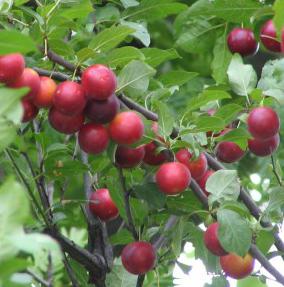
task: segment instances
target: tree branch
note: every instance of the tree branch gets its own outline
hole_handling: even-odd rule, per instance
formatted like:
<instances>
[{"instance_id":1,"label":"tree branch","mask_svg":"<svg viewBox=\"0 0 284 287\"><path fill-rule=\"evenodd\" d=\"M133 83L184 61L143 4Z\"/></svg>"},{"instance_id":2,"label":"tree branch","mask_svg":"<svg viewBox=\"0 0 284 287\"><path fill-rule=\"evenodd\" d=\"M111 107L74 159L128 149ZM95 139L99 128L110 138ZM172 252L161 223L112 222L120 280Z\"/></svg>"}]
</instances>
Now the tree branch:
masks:
<instances>
[{"instance_id":1,"label":"tree branch","mask_svg":"<svg viewBox=\"0 0 284 287\"><path fill-rule=\"evenodd\" d=\"M240 194L240 198L244 203L247 207L252 215L258 220L261 218L261 211L249 195L245 189L241 187ZM280 237L278 233L278 228L275 226L273 226L271 222L267 221L265 221L261 219L260 222L261 225L266 228L267 227L274 227L274 232L273 233L274 238L275 242L275 245L279 251L284 252L284 244ZM208 162L211 167L215 170L225 169L225 167L213 157L209 154L205 153Z\"/></svg>"},{"instance_id":2,"label":"tree branch","mask_svg":"<svg viewBox=\"0 0 284 287\"><path fill-rule=\"evenodd\" d=\"M269 261L261 252L257 247L256 245L252 244L249 251L252 256L259 261L262 266L280 283L284 286L284 277Z\"/></svg>"},{"instance_id":3,"label":"tree branch","mask_svg":"<svg viewBox=\"0 0 284 287\"><path fill-rule=\"evenodd\" d=\"M72 287L80 287L79 282L78 282L73 270L68 261L68 259L64 251L63 253L63 262L66 269L68 275L71 281Z\"/></svg>"},{"instance_id":4,"label":"tree branch","mask_svg":"<svg viewBox=\"0 0 284 287\"><path fill-rule=\"evenodd\" d=\"M55 80L61 81L65 81L70 80L71 76L69 76L63 73L59 72L55 72L43 69L37 67L33 67L33 68L39 75L49 77Z\"/></svg>"},{"instance_id":5,"label":"tree branch","mask_svg":"<svg viewBox=\"0 0 284 287\"><path fill-rule=\"evenodd\" d=\"M277 171L275 162L274 157L275 156L271 155L271 159L273 170L273 172L277 180L279 185L282 186L282 180L280 176Z\"/></svg>"},{"instance_id":6,"label":"tree branch","mask_svg":"<svg viewBox=\"0 0 284 287\"><path fill-rule=\"evenodd\" d=\"M43 286L46 287L50 287L49 283L45 280L33 272L29 270L26 270L26 273L33 277L34 280L39 283Z\"/></svg>"},{"instance_id":7,"label":"tree branch","mask_svg":"<svg viewBox=\"0 0 284 287\"><path fill-rule=\"evenodd\" d=\"M125 178L123 174L123 170L119 167L117 167L118 172L119 174L119 178L124 195L124 201L125 207L128 223L128 227L130 230L133 236L133 237L136 241L139 240L139 237L135 227L131 211L129 199L130 199L130 191L128 190L127 189Z\"/></svg>"}]
</instances>

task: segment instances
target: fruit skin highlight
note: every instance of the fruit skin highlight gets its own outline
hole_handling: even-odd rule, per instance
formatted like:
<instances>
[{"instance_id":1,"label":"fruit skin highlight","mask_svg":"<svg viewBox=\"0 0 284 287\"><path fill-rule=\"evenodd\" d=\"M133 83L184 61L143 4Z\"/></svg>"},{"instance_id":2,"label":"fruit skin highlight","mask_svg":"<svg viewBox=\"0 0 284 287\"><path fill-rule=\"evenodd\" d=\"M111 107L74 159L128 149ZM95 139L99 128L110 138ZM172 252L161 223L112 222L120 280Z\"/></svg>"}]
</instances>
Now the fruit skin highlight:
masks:
<instances>
[{"instance_id":1,"label":"fruit skin highlight","mask_svg":"<svg viewBox=\"0 0 284 287\"><path fill-rule=\"evenodd\" d=\"M259 108L255 108L250 112L247 120L248 130L254 138L262 140L264 140L272 137L278 133L280 128L280 121L279 117L275 111L272 108L268 107L257 107Z\"/></svg>"},{"instance_id":2,"label":"fruit skin highlight","mask_svg":"<svg viewBox=\"0 0 284 287\"><path fill-rule=\"evenodd\" d=\"M112 139L114 141L119 144L124 145L129 145L133 144L137 142L143 137L144 131L144 125L142 120L135 112L129 111L125 111L127 112L122 112L117 114L109 126L109 132Z\"/></svg>"},{"instance_id":3,"label":"fruit skin highlight","mask_svg":"<svg viewBox=\"0 0 284 287\"><path fill-rule=\"evenodd\" d=\"M0 57L0 81L1 83L10 84L17 80L22 74L24 70L25 66L25 60L23 56L19 53L13 53L1 56Z\"/></svg>"},{"instance_id":4,"label":"fruit skin highlight","mask_svg":"<svg viewBox=\"0 0 284 287\"><path fill-rule=\"evenodd\" d=\"M82 114L71 116L65 115L58 111L54 108L54 107L50 109L48 119L50 124L53 128L59 132L66 134L72 134L78 131L83 126L84 122L84 115Z\"/></svg>"},{"instance_id":5,"label":"fruit skin highlight","mask_svg":"<svg viewBox=\"0 0 284 287\"><path fill-rule=\"evenodd\" d=\"M184 164L177 162L168 162L170 163L165 163L161 165L156 174L156 182L161 192L162 192L168 195L176 195L182 192L187 188L191 181L191 176L190 172Z\"/></svg>"},{"instance_id":6,"label":"fruit skin highlight","mask_svg":"<svg viewBox=\"0 0 284 287\"><path fill-rule=\"evenodd\" d=\"M229 48L232 53L238 53L242 55L242 56L246 56L254 54L257 50L258 46L258 44L255 39L253 31L249 29L245 28L234 28L229 34L227 39L227 43Z\"/></svg>"},{"instance_id":7,"label":"fruit skin highlight","mask_svg":"<svg viewBox=\"0 0 284 287\"><path fill-rule=\"evenodd\" d=\"M115 93L117 82L116 77L112 70L105 66L100 64L96 64L87 68L82 74L81 82L86 94L89 99L98 100L105 100Z\"/></svg>"},{"instance_id":8,"label":"fruit skin highlight","mask_svg":"<svg viewBox=\"0 0 284 287\"><path fill-rule=\"evenodd\" d=\"M244 278L248 276L252 273L254 266L254 259L250 254L246 254L245 257L242 257L237 255L233 253L230 253L230 254L220 257L220 264L222 268L226 275L230 276L232 278L236 279L240 279Z\"/></svg>"},{"instance_id":9,"label":"fruit skin highlight","mask_svg":"<svg viewBox=\"0 0 284 287\"><path fill-rule=\"evenodd\" d=\"M223 248L220 243L218 237L218 231L219 225L216 221L215 223L210 224L204 234L204 241L205 245L210 252L217 256L223 256L227 254L227 253Z\"/></svg>"},{"instance_id":10,"label":"fruit skin highlight","mask_svg":"<svg viewBox=\"0 0 284 287\"><path fill-rule=\"evenodd\" d=\"M156 260L156 253L153 247L150 243L142 241L137 241L139 242L134 242L129 244L125 246L122 252L121 257L122 263L126 270L131 273L137 275L145 274L146 273L154 268Z\"/></svg>"},{"instance_id":11,"label":"fruit skin highlight","mask_svg":"<svg viewBox=\"0 0 284 287\"><path fill-rule=\"evenodd\" d=\"M118 217L119 213L119 212L116 206L111 197L108 189L104 188L97 190L91 194L90 199L89 208L92 213L97 216L103 221L109 221L114 219Z\"/></svg>"}]
</instances>

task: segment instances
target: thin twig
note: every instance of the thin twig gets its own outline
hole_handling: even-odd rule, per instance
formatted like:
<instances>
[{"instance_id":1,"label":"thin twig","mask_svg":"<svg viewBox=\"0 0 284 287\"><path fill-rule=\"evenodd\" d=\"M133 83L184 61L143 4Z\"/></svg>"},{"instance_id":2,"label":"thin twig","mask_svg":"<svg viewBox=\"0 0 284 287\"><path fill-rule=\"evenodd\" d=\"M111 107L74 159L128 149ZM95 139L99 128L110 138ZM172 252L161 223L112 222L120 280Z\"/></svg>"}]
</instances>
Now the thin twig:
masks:
<instances>
[{"instance_id":1,"label":"thin twig","mask_svg":"<svg viewBox=\"0 0 284 287\"><path fill-rule=\"evenodd\" d=\"M65 81L70 80L70 77L67 75L63 73L59 72L55 72L51 71L36 67L33 67L33 68L39 75L49 77L55 80L61 81Z\"/></svg>"},{"instance_id":2,"label":"thin twig","mask_svg":"<svg viewBox=\"0 0 284 287\"><path fill-rule=\"evenodd\" d=\"M38 202L31 188L21 171L12 155L8 149L6 149L5 152L7 156L10 160L18 175L21 180L25 186L31 199L32 199L32 204L34 204L36 208L39 212L41 214L42 218L47 225L49 224L49 223L44 212Z\"/></svg>"},{"instance_id":3,"label":"thin twig","mask_svg":"<svg viewBox=\"0 0 284 287\"><path fill-rule=\"evenodd\" d=\"M80 287L79 282L78 282L73 270L71 266L65 253L64 251L63 254L63 262L66 269L68 275L71 281L72 287Z\"/></svg>"},{"instance_id":4,"label":"thin twig","mask_svg":"<svg viewBox=\"0 0 284 287\"><path fill-rule=\"evenodd\" d=\"M49 283L42 278L40 276L29 270L26 270L26 273L33 277L33 279L45 287L50 287Z\"/></svg>"},{"instance_id":5,"label":"thin twig","mask_svg":"<svg viewBox=\"0 0 284 287\"><path fill-rule=\"evenodd\" d=\"M136 287L142 287L145 279L145 274L141 274L143 275L139 275L137 279Z\"/></svg>"},{"instance_id":6,"label":"thin twig","mask_svg":"<svg viewBox=\"0 0 284 287\"><path fill-rule=\"evenodd\" d=\"M273 172L280 186L282 186L282 180L280 176L277 171L275 160L273 155L271 155L271 159L273 170Z\"/></svg>"},{"instance_id":7,"label":"thin twig","mask_svg":"<svg viewBox=\"0 0 284 287\"><path fill-rule=\"evenodd\" d=\"M124 176L123 171L120 167L117 167L118 172L119 174L119 178L124 195L124 201L127 218L128 223L127 224L135 240L139 240L139 236L136 230L133 219L131 211L130 203L129 198L130 200L130 193L128 189L127 191L126 181Z\"/></svg>"}]
</instances>

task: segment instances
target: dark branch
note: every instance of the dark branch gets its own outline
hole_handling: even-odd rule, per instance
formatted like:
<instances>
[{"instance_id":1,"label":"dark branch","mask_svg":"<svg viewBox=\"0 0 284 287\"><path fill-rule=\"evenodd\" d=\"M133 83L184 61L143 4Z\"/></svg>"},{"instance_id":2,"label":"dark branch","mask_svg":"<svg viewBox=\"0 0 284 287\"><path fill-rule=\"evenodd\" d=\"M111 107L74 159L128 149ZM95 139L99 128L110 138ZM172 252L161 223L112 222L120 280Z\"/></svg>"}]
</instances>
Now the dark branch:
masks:
<instances>
[{"instance_id":1,"label":"dark branch","mask_svg":"<svg viewBox=\"0 0 284 287\"><path fill-rule=\"evenodd\" d=\"M258 260L263 267L271 274L273 275L276 280L284 286L284 277L267 259L257 247L256 245L252 244L250 248L250 253L254 258Z\"/></svg>"},{"instance_id":2,"label":"dark branch","mask_svg":"<svg viewBox=\"0 0 284 287\"><path fill-rule=\"evenodd\" d=\"M69 263L68 259L64 251L63 254L63 262L66 269L68 275L70 279L72 286L73 287L80 287L79 282L78 282L73 270Z\"/></svg>"},{"instance_id":3,"label":"dark branch","mask_svg":"<svg viewBox=\"0 0 284 287\"><path fill-rule=\"evenodd\" d=\"M145 279L145 274L141 274L143 275L139 275L137 279L136 287L142 287Z\"/></svg>"},{"instance_id":4,"label":"dark branch","mask_svg":"<svg viewBox=\"0 0 284 287\"><path fill-rule=\"evenodd\" d=\"M36 274L29 270L26 270L26 273L32 276L34 280L41 284L42 286L46 287L50 287L49 283L42 278Z\"/></svg>"},{"instance_id":5,"label":"dark branch","mask_svg":"<svg viewBox=\"0 0 284 287\"><path fill-rule=\"evenodd\" d=\"M125 178L122 170L120 167L117 167L119 175L119 178L124 195L124 199L125 207L128 223L127 225L131 232L135 240L139 240L139 237L135 227L131 211L129 199L130 199L130 191L128 190L127 189Z\"/></svg>"},{"instance_id":6,"label":"dark branch","mask_svg":"<svg viewBox=\"0 0 284 287\"><path fill-rule=\"evenodd\" d=\"M244 203L250 211L251 214L258 220L260 219L261 215L261 211L252 199L244 188L241 188L240 193L240 198ZM225 169L225 167L213 157L210 154L206 153L206 155L209 165L215 170ZM279 251L284 252L284 244L279 236L277 227L275 225L273 234L275 241L275 245ZM272 223L268 221L260 220L260 224L264 227L273 227Z\"/></svg>"},{"instance_id":7,"label":"dark branch","mask_svg":"<svg viewBox=\"0 0 284 287\"><path fill-rule=\"evenodd\" d=\"M62 81L70 80L70 77L67 75L60 72L55 72L39 68L35 67L32 68L39 74L39 75L49 77L55 80Z\"/></svg>"}]
</instances>

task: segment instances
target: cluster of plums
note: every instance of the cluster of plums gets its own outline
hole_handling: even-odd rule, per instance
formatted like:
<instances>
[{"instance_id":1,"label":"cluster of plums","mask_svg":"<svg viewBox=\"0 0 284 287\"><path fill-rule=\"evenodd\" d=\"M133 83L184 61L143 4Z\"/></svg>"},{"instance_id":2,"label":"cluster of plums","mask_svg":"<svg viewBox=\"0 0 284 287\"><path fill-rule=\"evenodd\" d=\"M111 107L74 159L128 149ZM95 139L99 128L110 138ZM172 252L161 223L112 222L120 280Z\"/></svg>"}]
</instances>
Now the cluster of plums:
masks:
<instances>
[{"instance_id":1,"label":"cluster of plums","mask_svg":"<svg viewBox=\"0 0 284 287\"><path fill-rule=\"evenodd\" d=\"M9 54L0 57L0 82L12 88L28 87L29 90L22 100L24 112L22 121L27 122L36 117L39 108L49 108L49 122L54 129L65 134L72 134L78 132L78 140L81 149L89 154L97 154L105 151L111 139L118 145L115 154L115 164L121 168L134 168L142 163L158 167L155 177L156 183L160 191L170 196L179 194L188 188L192 177L196 180L206 194L206 181L215 172L208 169L207 159L203 152L197 158L187 149L181 149L175 155L176 161L167 163L167 158L163 152L158 152L156 142L164 143L164 139L159 136L157 123L153 123L152 128L156 139L147 144L136 147L131 146L139 143L144 134L144 123L140 116L132 111L120 111L120 105L115 93L117 83L115 74L108 67L99 64L91 66L82 72L81 83L68 80L57 85L50 77L40 77L36 71L25 67L25 62L22 54ZM260 107L252 110L248 117L248 129L252 136L248 144L250 150L257 155L264 156L272 153L277 147L279 143L279 116L269 107ZM133 274L143 274L155 267L156 255L154 247L149 242L139 241L126 245L121 256L124 267ZM89 205L90 211L104 221L113 220L120 214L107 188L95 190L91 195ZM236 279L245 274L237 268L232 270L230 266L236 266L235 260L241 266L248 266L252 266L252 258L248 254L244 259L232 254L226 255L223 251L220 261L224 271ZM216 148L216 155L222 162L233 162L241 158L245 152L236 144L232 142L220 142ZM222 249L217 237L217 226L209 227L205 234L205 244L214 254ZM227 128L221 134L228 132ZM251 270L246 267L245 270Z\"/></svg>"},{"instance_id":2,"label":"cluster of plums","mask_svg":"<svg viewBox=\"0 0 284 287\"><path fill-rule=\"evenodd\" d=\"M204 241L205 245L209 251L215 255L220 257L220 264L225 274L231 277L236 279L240 279L250 275L253 270L254 266L254 258L248 253L243 257L233 253L229 253L225 251L220 242L218 238L218 230L219 226L218 221L214 223L210 224L204 234Z\"/></svg>"},{"instance_id":3,"label":"cluster of plums","mask_svg":"<svg viewBox=\"0 0 284 287\"><path fill-rule=\"evenodd\" d=\"M278 115L272 108L268 107L258 107L251 110L248 116L247 122L248 130L252 137L248 141L248 148L251 152L257 156L264 157L272 154L278 147L280 142L280 138L278 133L280 128L280 120ZM226 163L231 163L235 162L239 160L243 157L246 152L239 147L236 143L228 141L224 141L219 143L216 147L216 155L219 160ZM224 135L232 129L228 128L223 131L219 135Z\"/></svg>"},{"instance_id":4,"label":"cluster of plums","mask_svg":"<svg viewBox=\"0 0 284 287\"><path fill-rule=\"evenodd\" d=\"M227 43L229 48L232 53L238 53L244 56L252 55L257 52L258 48L258 43L255 38L253 31L247 28L238 28L233 29L229 34L227 39ZM281 52L281 42L278 41L274 24L272 20L268 20L261 28L260 39L262 43L269 51L276 52ZM282 35L282 53L284 50L284 29Z\"/></svg>"}]
</instances>

